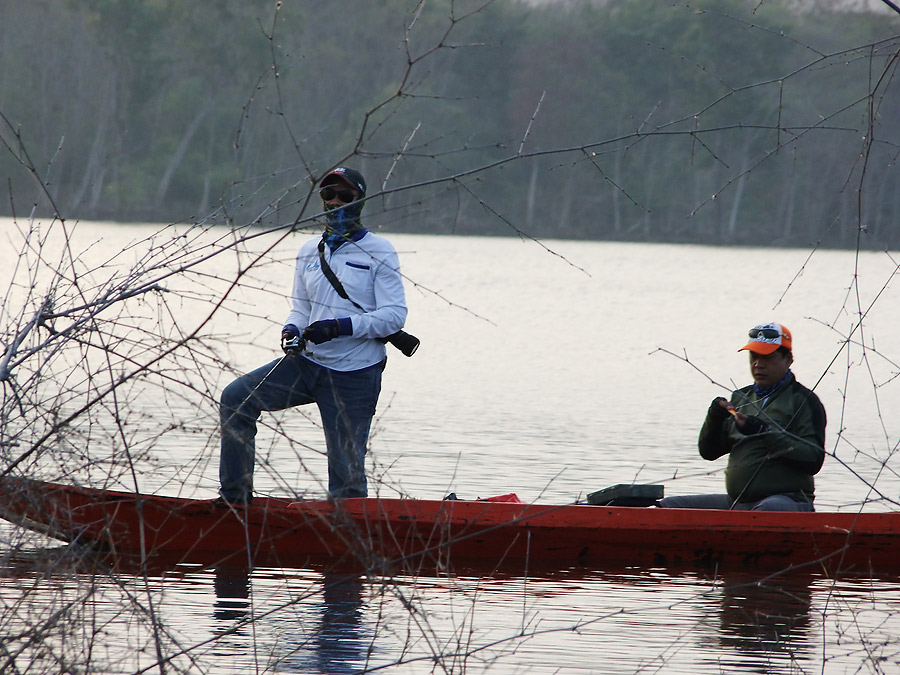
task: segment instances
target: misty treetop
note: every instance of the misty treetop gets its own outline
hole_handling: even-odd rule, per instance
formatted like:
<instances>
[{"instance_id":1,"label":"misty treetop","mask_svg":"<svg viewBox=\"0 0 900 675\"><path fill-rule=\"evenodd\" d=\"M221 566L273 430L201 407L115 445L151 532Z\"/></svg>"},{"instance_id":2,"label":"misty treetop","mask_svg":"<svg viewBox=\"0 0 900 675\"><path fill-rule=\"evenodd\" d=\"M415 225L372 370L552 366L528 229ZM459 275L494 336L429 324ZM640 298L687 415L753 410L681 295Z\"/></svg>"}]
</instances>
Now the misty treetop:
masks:
<instances>
[{"instance_id":1,"label":"misty treetop","mask_svg":"<svg viewBox=\"0 0 900 675\"><path fill-rule=\"evenodd\" d=\"M0 30L0 171L6 188L1 214L55 213L66 218L277 225L317 211L309 192L315 180L340 161L358 167L368 176L373 197L364 212L369 226L395 231L767 245L895 247L900 243L897 154L900 150L900 103L895 75L900 47L900 15L839 11L818 4L733 0L663 3L634 0L569 2L349 0L333 4L240 0L199 3L170 0L34 0L2 3Z\"/></svg>"}]
</instances>

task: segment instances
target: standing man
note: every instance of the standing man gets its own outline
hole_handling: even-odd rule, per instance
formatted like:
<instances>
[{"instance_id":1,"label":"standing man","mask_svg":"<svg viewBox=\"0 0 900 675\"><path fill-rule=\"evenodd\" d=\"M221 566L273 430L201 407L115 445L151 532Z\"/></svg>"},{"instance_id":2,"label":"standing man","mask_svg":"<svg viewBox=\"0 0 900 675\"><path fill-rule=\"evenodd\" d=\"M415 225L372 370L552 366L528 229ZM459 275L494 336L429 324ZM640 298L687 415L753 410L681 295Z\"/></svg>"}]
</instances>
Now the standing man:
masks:
<instances>
[{"instance_id":1,"label":"standing man","mask_svg":"<svg viewBox=\"0 0 900 675\"><path fill-rule=\"evenodd\" d=\"M660 507L784 511L813 511L814 475L821 469L825 455L826 413L818 397L811 391L797 382L790 368L793 361L791 332L784 326L773 322L757 326L749 331L750 342L738 351L749 351L750 368L754 383L733 392L730 402L720 396L713 400L701 430L698 443L700 455L711 462L728 453L728 464L725 470L727 494L664 497L659 503Z\"/></svg>"},{"instance_id":2,"label":"standing man","mask_svg":"<svg viewBox=\"0 0 900 675\"><path fill-rule=\"evenodd\" d=\"M304 242L297 256L290 311L282 331L282 346L285 356L231 382L222 393L220 411L221 425L220 496L228 504L245 505L252 499L256 425L261 412L278 410L316 402L321 415L327 448L329 497L367 497L365 458L371 422L376 409L386 357L384 339L402 329L408 312L396 251L386 239L365 230L360 219L367 187L360 172L341 166L324 177L319 186L327 223L321 239Z\"/></svg>"}]
</instances>

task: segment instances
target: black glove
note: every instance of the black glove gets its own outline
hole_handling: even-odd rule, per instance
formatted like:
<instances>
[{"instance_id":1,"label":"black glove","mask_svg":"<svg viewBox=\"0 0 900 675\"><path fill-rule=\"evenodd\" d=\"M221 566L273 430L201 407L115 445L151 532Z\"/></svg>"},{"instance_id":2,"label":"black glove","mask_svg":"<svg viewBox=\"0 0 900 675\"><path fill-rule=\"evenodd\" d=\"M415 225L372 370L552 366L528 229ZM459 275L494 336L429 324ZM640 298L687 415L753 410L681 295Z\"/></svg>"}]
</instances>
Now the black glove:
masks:
<instances>
[{"instance_id":1,"label":"black glove","mask_svg":"<svg viewBox=\"0 0 900 675\"><path fill-rule=\"evenodd\" d=\"M340 335L348 335L352 334L352 324L349 318L331 319L317 321L309 325L303 332L303 338L317 344L321 344L331 340Z\"/></svg>"},{"instance_id":2,"label":"black glove","mask_svg":"<svg viewBox=\"0 0 900 675\"><path fill-rule=\"evenodd\" d=\"M720 397L716 397L712 402L708 410L708 416L715 420L721 421L727 419L730 413L727 408L723 407L721 403L728 403L727 399Z\"/></svg>"},{"instance_id":3,"label":"black glove","mask_svg":"<svg viewBox=\"0 0 900 675\"><path fill-rule=\"evenodd\" d=\"M303 350L302 340L299 331L296 326L292 324L288 324L282 328L281 339L281 347L285 354L295 353Z\"/></svg>"},{"instance_id":4,"label":"black glove","mask_svg":"<svg viewBox=\"0 0 900 675\"><path fill-rule=\"evenodd\" d=\"M768 431L768 427L760 418L753 416L747 416L742 426L737 426L738 430L745 435L753 435L763 433Z\"/></svg>"}]
</instances>

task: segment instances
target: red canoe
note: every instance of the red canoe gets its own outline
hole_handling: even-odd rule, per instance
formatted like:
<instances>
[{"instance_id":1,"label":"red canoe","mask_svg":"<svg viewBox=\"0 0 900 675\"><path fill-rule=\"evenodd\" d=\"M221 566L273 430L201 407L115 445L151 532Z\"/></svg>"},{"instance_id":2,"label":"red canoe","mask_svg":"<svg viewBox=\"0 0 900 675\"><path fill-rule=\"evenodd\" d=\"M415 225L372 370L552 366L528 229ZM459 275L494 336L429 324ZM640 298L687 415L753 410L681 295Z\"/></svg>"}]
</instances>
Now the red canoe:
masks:
<instances>
[{"instance_id":1,"label":"red canoe","mask_svg":"<svg viewBox=\"0 0 900 675\"><path fill-rule=\"evenodd\" d=\"M234 508L208 501L85 488L9 477L0 480L0 517L66 542L98 545L120 556L138 556L140 560L217 564L229 559L262 566L299 567L324 564L351 565L373 570L389 568L428 569L468 568L516 570L581 566L596 568L631 566L777 570L810 565L833 574L873 575L900 572L900 513L832 513L747 512L576 505L550 505L503 501L466 501L381 498L349 499L336 502L256 498L251 506Z\"/></svg>"}]
</instances>

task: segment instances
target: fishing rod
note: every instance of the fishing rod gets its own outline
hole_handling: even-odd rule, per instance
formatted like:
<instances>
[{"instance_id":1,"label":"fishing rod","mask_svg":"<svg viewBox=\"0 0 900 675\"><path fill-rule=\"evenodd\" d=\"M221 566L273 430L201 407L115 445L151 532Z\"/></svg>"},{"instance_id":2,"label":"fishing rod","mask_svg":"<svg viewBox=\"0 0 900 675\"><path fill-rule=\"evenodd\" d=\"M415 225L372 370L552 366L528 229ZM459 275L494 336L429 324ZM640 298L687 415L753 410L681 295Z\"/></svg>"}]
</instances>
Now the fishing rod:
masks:
<instances>
[{"instance_id":1,"label":"fishing rod","mask_svg":"<svg viewBox=\"0 0 900 675\"><path fill-rule=\"evenodd\" d=\"M882 2L899 14L900 14L900 6L899 6L890 0L882 0Z\"/></svg>"}]
</instances>

